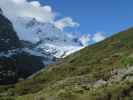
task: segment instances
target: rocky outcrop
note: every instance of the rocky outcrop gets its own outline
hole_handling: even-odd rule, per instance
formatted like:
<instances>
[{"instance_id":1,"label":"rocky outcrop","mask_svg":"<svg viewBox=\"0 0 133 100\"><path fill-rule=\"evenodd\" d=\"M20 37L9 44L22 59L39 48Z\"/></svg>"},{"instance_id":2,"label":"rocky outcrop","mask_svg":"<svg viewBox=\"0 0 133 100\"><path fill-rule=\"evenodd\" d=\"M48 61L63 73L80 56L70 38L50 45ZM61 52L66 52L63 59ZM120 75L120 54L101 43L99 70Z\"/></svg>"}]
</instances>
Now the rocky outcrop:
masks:
<instances>
[{"instance_id":1,"label":"rocky outcrop","mask_svg":"<svg viewBox=\"0 0 133 100\"><path fill-rule=\"evenodd\" d=\"M15 48L20 48L21 46L21 42L20 44L19 38L18 38L16 33L13 29L12 23L5 17L3 15L1 11L0 16L0 52L7 52L8 50L17 49Z\"/></svg>"}]
</instances>

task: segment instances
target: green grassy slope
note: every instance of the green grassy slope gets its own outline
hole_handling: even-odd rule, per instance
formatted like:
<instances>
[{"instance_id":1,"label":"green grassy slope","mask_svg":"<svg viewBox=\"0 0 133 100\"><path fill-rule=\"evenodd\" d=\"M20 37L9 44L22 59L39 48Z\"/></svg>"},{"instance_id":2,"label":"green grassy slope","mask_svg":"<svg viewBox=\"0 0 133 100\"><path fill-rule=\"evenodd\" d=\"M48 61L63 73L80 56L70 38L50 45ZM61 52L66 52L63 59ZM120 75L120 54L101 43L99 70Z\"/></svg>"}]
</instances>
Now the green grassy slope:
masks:
<instances>
[{"instance_id":1,"label":"green grassy slope","mask_svg":"<svg viewBox=\"0 0 133 100\"><path fill-rule=\"evenodd\" d=\"M133 65L133 28L131 28L127 30L119 33L115 35L114 36L94 45L87 47L79 52L73 54L53 65L51 65L44 71L40 73L31 79L29 80L22 81L11 87L6 89L2 87L3 89L2 94L4 90L8 90L9 91L5 93L9 96L14 97L18 100L133 100Z\"/></svg>"}]
</instances>

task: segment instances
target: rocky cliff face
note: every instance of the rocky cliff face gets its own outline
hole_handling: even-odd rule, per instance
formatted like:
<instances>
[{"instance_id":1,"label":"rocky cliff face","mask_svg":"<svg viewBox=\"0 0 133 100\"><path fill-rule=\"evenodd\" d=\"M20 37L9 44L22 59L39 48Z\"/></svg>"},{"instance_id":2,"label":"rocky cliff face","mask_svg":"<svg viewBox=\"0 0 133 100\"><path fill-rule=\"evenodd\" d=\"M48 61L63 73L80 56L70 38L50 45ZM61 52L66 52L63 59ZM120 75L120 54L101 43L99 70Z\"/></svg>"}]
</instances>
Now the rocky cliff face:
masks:
<instances>
[{"instance_id":1,"label":"rocky cliff face","mask_svg":"<svg viewBox=\"0 0 133 100\"><path fill-rule=\"evenodd\" d=\"M12 23L3 15L1 9L0 12L0 84L7 84L14 83L20 78L25 78L42 68L44 67L44 64L41 57L38 55L33 54L24 49L24 48L16 33L13 28Z\"/></svg>"},{"instance_id":2,"label":"rocky cliff face","mask_svg":"<svg viewBox=\"0 0 133 100\"><path fill-rule=\"evenodd\" d=\"M1 10L0 17L0 51L3 52L7 52L8 50L17 49L15 48L20 48L21 46L21 44L18 38L16 33L13 29L12 24L7 18L3 16L2 12Z\"/></svg>"}]
</instances>

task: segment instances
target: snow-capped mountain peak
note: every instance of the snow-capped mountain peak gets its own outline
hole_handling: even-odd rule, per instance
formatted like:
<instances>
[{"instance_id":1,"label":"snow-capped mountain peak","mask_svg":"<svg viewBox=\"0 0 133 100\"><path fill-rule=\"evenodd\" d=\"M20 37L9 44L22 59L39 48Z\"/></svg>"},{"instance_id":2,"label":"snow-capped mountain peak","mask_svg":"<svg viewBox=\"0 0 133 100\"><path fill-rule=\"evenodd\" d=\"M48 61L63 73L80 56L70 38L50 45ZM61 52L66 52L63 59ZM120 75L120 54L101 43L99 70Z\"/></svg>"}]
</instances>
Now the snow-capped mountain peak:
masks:
<instances>
[{"instance_id":1,"label":"snow-capped mountain peak","mask_svg":"<svg viewBox=\"0 0 133 100\"><path fill-rule=\"evenodd\" d=\"M78 34L77 35L73 35L73 33L65 32L59 29L51 23L48 23L40 22L34 18L27 18L19 17L12 21L15 29L16 29L17 32L19 37L21 40L28 41L35 44L36 45L35 49L36 48L40 49L45 52L51 53L56 57L61 58L59 57L64 57L82 48L83 46L80 40L80 38Z\"/></svg>"}]
</instances>

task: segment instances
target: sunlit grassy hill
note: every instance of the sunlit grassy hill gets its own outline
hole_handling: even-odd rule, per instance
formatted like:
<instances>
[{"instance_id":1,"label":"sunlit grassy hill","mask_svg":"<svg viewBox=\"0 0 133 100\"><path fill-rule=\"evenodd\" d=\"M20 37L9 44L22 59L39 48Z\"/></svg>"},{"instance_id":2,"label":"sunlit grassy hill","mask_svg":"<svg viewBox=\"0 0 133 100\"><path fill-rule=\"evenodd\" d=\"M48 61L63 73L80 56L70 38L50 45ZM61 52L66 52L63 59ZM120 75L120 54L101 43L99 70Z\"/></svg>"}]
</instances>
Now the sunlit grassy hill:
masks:
<instances>
[{"instance_id":1,"label":"sunlit grassy hill","mask_svg":"<svg viewBox=\"0 0 133 100\"><path fill-rule=\"evenodd\" d=\"M3 93L7 94L9 98L12 98L18 100L133 100L133 28L131 28L127 30L119 33L99 43L90 46L85 48L80 51L75 53L60 61L55 64L51 65L50 65L43 71L38 74L34 77L20 82L15 85L11 86L8 86L8 88L2 87L1 91L1 95ZM4 91L7 90L9 91Z\"/></svg>"}]
</instances>

